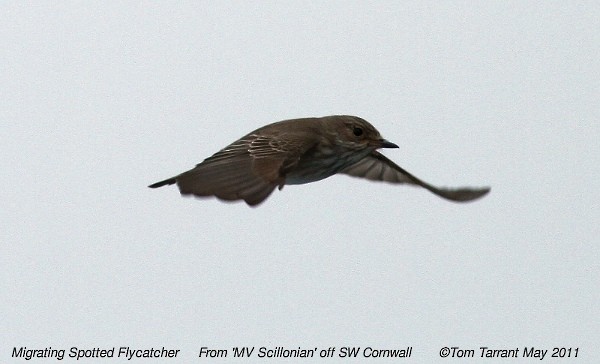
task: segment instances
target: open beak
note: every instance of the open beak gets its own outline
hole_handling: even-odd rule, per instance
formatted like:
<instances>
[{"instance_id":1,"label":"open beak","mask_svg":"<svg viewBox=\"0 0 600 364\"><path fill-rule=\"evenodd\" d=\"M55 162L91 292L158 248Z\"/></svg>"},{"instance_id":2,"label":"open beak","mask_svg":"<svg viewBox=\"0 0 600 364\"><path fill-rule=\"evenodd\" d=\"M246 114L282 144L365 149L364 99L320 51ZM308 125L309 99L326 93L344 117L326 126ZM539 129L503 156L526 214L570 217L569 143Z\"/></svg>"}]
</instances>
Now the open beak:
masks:
<instances>
[{"instance_id":1,"label":"open beak","mask_svg":"<svg viewBox=\"0 0 600 364\"><path fill-rule=\"evenodd\" d=\"M379 141L381 149L382 148L399 148L399 146L395 144L384 139L382 139Z\"/></svg>"}]
</instances>

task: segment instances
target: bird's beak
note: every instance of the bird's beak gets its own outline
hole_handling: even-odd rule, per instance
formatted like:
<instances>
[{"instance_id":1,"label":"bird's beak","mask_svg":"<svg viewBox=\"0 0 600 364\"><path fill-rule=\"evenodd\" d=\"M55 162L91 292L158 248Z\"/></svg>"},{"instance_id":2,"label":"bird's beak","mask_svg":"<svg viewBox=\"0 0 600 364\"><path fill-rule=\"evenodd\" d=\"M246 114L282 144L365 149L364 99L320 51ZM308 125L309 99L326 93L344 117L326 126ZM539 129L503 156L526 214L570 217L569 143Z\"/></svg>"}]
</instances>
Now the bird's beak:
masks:
<instances>
[{"instance_id":1,"label":"bird's beak","mask_svg":"<svg viewBox=\"0 0 600 364\"><path fill-rule=\"evenodd\" d=\"M399 148L399 146L395 144L384 139L379 140L380 148Z\"/></svg>"}]
</instances>

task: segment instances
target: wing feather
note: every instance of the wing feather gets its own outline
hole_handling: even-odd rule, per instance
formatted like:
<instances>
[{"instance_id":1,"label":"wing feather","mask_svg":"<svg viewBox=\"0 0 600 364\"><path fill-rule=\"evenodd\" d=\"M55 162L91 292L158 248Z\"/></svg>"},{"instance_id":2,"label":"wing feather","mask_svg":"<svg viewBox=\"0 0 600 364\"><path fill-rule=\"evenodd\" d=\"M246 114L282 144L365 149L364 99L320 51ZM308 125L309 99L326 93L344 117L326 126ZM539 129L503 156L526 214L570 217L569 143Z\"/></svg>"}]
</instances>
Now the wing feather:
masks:
<instances>
[{"instance_id":1,"label":"wing feather","mask_svg":"<svg viewBox=\"0 0 600 364\"><path fill-rule=\"evenodd\" d=\"M300 148L298 144L294 142L292 137L286 138L286 134L268 135L262 135L251 133L221 150L197 165L196 167L173 178L151 185L151 187L158 187L176 182L182 195L193 195L202 197L215 196L220 199L229 201L244 200L247 204L254 206L265 200L273 191L276 187L283 184L285 171L296 165L299 153L288 153L288 148ZM296 159L289 157L295 155Z\"/></svg>"},{"instance_id":2,"label":"wing feather","mask_svg":"<svg viewBox=\"0 0 600 364\"><path fill-rule=\"evenodd\" d=\"M478 188L439 188L423 181L411 174L377 151L373 151L372 153L358 162L346 168L340 172L351 176L363 178L376 181L382 181L392 183L405 183L420 186L439 196L453 201L462 202L470 201L484 196L490 191L490 187Z\"/></svg>"}]
</instances>

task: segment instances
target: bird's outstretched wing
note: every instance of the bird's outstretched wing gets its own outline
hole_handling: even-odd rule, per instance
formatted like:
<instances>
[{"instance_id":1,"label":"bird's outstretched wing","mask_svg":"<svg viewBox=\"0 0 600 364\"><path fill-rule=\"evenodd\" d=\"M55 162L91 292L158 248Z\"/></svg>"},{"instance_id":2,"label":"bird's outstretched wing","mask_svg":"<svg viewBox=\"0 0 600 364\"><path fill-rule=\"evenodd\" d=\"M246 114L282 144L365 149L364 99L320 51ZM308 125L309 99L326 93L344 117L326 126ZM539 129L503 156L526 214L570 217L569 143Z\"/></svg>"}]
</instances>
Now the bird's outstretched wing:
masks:
<instances>
[{"instance_id":1,"label":"bird's outstretched wing","mask_svg":"<svg viewBox=\"0 0 600 364\"><path fill-rule=\"evenodd\" d=\"M417 178L377 151L373 151L372 153L358 162L344 169L340 172L351 176L364 178L376 181L383 181L393 183L406 183L420 186L425 188L435 194L449 200L460 202L470 201L484 196L490 191L490 187L478 188L439 188L429 184Z\"/></svg>"},{"instance_id":2,"label":"bird's outstretched wing","mask_svg":"<svg viewBox=\"0 0 600 364\"><path fill-rule=\"evenodd\" d=\"M148 186L154 188L176 183L182 195L193 195L201 197L210 196L215 196L220 199L229 201L244 200L248 205L253 206L257 205L266 199L277 186L282 186L285 180L282 176L283 172L298 162L290 159L286 149L295 147L288 139L281 135L277 138L251 133L221 150L192 169L177 176Z\"/></svg>"}]
</instances>

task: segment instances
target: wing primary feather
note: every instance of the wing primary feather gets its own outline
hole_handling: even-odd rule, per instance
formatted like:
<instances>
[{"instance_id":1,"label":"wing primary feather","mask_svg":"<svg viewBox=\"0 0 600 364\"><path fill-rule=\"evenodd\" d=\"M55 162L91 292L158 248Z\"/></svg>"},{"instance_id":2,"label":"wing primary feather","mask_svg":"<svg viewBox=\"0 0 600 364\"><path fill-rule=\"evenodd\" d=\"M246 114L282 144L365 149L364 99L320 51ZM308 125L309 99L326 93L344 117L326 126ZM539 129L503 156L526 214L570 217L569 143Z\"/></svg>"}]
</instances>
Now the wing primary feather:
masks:
<instances>
[{"instance_id":1,"label":"wing primary feather","mask_svg":"<svg viewBox=\"0 0 600 364\"><path fill-rule=\"evenodd\" d=\"M452 201L459 202L467 202L484 196L491 190L489 187L477 188L440 188L432 185L416 177L377 151L374 151L369 155L341 172L356 177L361 177L369 179L394 183L408 183L420 186L439 196ZM374 174L371 173L376 166L382 169Z\"/></svg>"}]
</instances>

